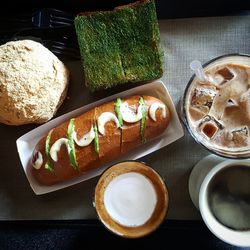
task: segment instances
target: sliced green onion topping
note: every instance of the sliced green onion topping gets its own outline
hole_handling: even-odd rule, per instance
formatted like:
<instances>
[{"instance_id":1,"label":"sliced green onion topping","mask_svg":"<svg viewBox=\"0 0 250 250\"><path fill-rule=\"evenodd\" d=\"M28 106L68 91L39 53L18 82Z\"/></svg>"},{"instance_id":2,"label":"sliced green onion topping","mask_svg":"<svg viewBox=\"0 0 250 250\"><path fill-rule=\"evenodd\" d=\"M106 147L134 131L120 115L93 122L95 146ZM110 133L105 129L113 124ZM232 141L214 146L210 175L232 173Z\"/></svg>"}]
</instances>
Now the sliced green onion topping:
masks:
<instances>
[{"instance_id":1,"label":"sliced green onion topping","mask_svg":"<svg viewBox=\"0 0 250 250\"><path fill-rule=\"evenodd\" d=\"M76 160L76 155L74 141L73 137L74 125L75 127L74 123L74 119L71 119L68 126L67 135L68 139L69 153L70 163L71 165L75 170L79 170L78 164Z\"/></svg>"},{"instance_id":2,"label":"sliced green onion topping","mask_svg":"<svg viewBox=\"0 0 250 250\"><path fill-rule=\"evenodd\" d=\"M142 118L140 124L140 130L141 138L141 142L144 143L146 142L145 133L146 120L146 116L147 112L146 111L146 107L145 102L143 97L140 97L139 104L141 105L142 109Z\"/></svg>"},{"instance_id":3,"label":"sliced green onion topping","mask_svg":"<svg viewBox=\"0 0 250 250\"><path fill-rule=\"evenodd\" d=\"M50 155L50 146L51 134L53 130L50 130L50 131L47 136L46 138L45 147L45 152L47 157L47 161L45 165L45 169L50 170L48 171L53 172L54 170L54 165Z\"/></svg>"},{"instance_id":4,"label":"sliced green onion topping","mask_svg":"<svg viewBox=\"0 0 250 250\"><path fill-rule=\"evenodd\" d=\"M124 126L123 125L123 122L122 115L120 110L122 101L121 100L120 98L117 98L115 104L115 109L118 119L120 127Z\"/></svg>"},{"instance_id":5,"label":"sliced green onion topping","mask_svg":"<svg viewBox=\"0 0 250 250\"><path fill-rule=\"evenodd\" d=\"M98 130L96 124L94 124L94 131L95 135L94 142L95 150L99 155L99 145Z\"/></svg>"}]
</instances>

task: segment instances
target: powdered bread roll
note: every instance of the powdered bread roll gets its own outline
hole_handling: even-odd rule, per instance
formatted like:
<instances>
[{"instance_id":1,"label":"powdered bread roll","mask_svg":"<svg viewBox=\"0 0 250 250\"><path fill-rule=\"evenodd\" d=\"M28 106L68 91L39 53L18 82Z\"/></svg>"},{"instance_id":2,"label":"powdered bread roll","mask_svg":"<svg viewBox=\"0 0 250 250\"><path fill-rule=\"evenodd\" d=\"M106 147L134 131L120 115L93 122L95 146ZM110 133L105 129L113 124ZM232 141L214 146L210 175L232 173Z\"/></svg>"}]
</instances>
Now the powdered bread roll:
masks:
<instances>
[{"instance_id":1,"label":"powdered bread roll","mask_svg":"<svg viewBox=\"0 0 250 250\"><path fill-rule=\"evenodd\" d=\"M48 121L53 117L65 98L69 80L69 72L63 63L51 52L41 44L37 42L29 40L23 40L19 41L12 41L0 46L0 122L11 125L18 125L32 123L42 123Z\"/></svg>"}]
</instances>

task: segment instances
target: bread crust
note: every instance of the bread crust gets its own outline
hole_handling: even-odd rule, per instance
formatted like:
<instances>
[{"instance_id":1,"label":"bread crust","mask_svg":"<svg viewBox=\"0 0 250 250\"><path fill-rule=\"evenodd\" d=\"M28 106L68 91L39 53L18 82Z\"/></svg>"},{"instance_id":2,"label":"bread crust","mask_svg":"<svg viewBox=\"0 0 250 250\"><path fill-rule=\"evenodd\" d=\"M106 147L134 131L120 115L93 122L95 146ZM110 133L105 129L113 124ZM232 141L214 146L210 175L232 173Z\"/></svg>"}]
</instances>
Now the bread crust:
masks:
<instances>
[{"instance_id":1,"label":"bread crust","mask_svg":"<svg viewBox=\"0 0 250 250\"><path fill-rule=\"evenodd\" d=\"M99 153L95 149L95 144L94 139L88 146L79 146L74 142L76 159L78 166L78 170L73 168L71 164L67 146L63 144L57 154L59 160L53 161L53 172L45 168L45 163L48 162L48 157L45 151L45 147L47 135L39 141L34 150L30 166L33 175L38 182L43 185L52 185L84 174L120 156L120 155L132 150L143 143L141 136L141 121L130 123L124 121L122 127L117 127L117 124L111 120L105 123L105 133L104 135L98 132L99 148ZM116 116L117 116L115 109L115 100L94 108L75 118L74 119L74 130L78 139L90 131L92 125L97 123L98 117L105 112L109 112ZM153 121L150 117L148 109L146 114L145 131L144 133L146 141L148 141L163 133L170 121L170 112L166 105L166 117L164 118L161 111L157 108L156 115L156 121ZM58 140L62 138L68 138L67 132L70 121L66 121L51 131L51 135L49 143L50 147ZM136 110L138 109L139 105L140 96L132 96L127 98L122 98L122 103L127 102L129 106ZM143 96L146 107L148 107L155 102L164 103L155 97L147 96ZM38 169L33 168L33 164L36 159L37 152L41 153L43 160L42 166Z\"/></svg>"}]
</instances>

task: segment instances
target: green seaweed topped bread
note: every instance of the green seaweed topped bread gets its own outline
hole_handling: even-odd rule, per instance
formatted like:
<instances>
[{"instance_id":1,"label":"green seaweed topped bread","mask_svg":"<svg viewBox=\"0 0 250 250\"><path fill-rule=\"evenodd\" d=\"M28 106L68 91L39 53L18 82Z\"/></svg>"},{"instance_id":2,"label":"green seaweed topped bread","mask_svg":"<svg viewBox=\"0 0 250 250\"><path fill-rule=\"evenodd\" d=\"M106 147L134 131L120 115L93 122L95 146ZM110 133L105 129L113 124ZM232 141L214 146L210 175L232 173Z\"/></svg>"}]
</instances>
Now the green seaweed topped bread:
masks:
<instances>
[{"instance_id":1,"label":"green seaweed topped bread","mask_svg":"<svg viewBox=\"0 0 250 250\"><path fill-rule=\"evenodd\" d=\"M86 84L89 89L93 91L110 88L116 85L131 82L147 81L159 78L163 75L163 66L162 53L160 47L160 35L154 0L143 0L131 4L118 7L111 11L103 11L80 13L75 19L75 26L83 64Z\"/></svg>"}]
</instances>

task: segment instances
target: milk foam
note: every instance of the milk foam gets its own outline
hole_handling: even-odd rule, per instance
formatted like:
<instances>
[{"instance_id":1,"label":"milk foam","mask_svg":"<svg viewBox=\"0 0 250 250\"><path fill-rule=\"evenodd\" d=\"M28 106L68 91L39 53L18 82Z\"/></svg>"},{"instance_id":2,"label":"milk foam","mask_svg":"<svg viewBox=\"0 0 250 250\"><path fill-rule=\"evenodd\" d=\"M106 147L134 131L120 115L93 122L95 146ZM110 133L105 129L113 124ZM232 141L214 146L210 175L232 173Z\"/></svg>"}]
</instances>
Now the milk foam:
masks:
<instances>
[{"instance_id":1,"label":"milk foam","mask_svg":"<svg viewBox=\"0 0 250 250\"><path fill-rule=\"evenodd\" d=\"M149 220L156 206L157 198L156 192L153 185L150 180L143 175L135 172L130 172L118 176L113 179L106 188L104 194L104 204L107 211L112 218L117 222L122 225L132 227L143 225L145 223Z\"/></svg>"}]
</instances>

